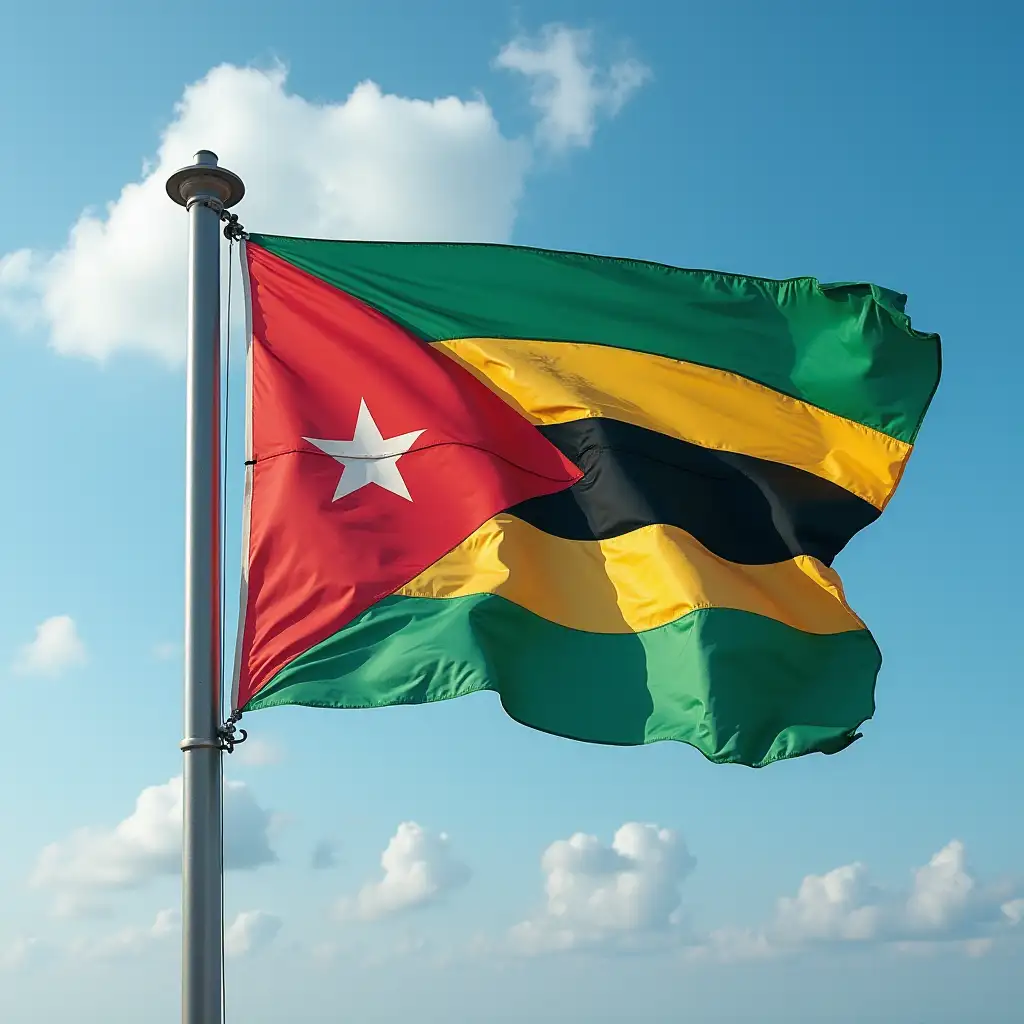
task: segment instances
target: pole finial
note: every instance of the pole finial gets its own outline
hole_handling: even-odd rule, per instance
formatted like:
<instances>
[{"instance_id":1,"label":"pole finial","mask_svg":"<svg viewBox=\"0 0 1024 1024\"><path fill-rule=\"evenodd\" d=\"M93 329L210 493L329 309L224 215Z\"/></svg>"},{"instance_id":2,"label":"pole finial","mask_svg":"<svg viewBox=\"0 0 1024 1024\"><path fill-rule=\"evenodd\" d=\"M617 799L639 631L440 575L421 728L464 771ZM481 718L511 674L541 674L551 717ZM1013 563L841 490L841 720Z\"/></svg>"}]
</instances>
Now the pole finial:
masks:
<instances>
[{"instance_id":1,"label":"pole finial","mask_svg":"<svg viewBox=\"0 0 1024 1024\"><path fill-rule=\"evenodd\" d=\"M218 206L220 210L232 207L242 199L245 193L245 187L240 177L226 168L218 166L218 157L213 151L203 149L195 153L194 164L182 168L171 174L166 183L167 194L176 204L187 207L194 201L200 200Z\"/></svg>"}]
</instances>

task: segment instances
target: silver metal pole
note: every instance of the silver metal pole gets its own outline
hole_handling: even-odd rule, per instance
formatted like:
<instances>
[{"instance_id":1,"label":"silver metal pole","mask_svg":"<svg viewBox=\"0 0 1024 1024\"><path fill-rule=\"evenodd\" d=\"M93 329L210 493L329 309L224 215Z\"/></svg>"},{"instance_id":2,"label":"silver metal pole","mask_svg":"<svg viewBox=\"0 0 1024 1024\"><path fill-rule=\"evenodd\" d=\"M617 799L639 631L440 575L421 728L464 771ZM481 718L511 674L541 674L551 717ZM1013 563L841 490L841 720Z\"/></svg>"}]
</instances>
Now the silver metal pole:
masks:
<instances>
[{"instance_id":1,"label":"silver metal pole","mask_svg":"<svg viewBox=\"0 0 1024 1024\"><path fill-rule=\"evenodd\" d=\"M187 352L185 626L183 777L182 962L182 1024L222 1024L222 754L219 730L222 720L221 696L220 375L220 212L241 200L245 187L236 175L219 166L216 154L203 150L195 154L195 165L180 169L167 180L169 198L188 209L190 221L189 304Z\"/></svg>"}]
</instances>

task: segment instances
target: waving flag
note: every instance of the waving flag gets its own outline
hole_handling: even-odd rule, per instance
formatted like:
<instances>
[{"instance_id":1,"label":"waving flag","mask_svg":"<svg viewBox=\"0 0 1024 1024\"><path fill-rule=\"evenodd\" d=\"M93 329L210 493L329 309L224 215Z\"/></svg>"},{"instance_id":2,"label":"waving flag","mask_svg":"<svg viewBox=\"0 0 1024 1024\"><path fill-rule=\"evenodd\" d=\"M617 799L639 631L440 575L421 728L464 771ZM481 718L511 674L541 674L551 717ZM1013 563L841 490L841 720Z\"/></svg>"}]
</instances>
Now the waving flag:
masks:
<instances>
[{"instance_id":1,"label":"waving flag","mask_svg":"<svg viewBox=\"0 0 1024 1024\"><path fill-rule=\"evenodd\" d=\"M501 246L337 242L253 235L245 246L251 332L244 594L233 705L244 712L280 704L357 708L435 701L485 689L496 691L509 715L528 726L586 741L629 745L670 738L690 743L713 761L753 764L848 746L872 711L880 654L869 632L847 603L831 562L854 534L878 517L897 486L939 376L939 338L912 330L901 295L871 285L769 280L586 255Z\"/></svg>"}]
</instances>

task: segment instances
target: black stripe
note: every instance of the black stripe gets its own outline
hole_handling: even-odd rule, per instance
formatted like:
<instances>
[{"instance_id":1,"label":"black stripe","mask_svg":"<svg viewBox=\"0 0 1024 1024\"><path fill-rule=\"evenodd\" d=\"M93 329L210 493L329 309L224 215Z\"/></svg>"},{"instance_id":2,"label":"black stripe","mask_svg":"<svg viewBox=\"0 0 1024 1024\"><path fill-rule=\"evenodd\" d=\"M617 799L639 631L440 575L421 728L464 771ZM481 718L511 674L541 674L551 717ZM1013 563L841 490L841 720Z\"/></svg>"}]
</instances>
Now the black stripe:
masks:
<instances>
[{"instance_id":1,"label":"black stripe","mask_svg":"<svg viewBox=\"0 0 1024 1024\"><path fill-rule=\"evenodd\" d=\"M586 474L571 489L519 503L508 512L548 533L569 539L590 540L614 537L653 523L679 526L723 559L743 564L769 564L807 553L829 564L851 537L881 514L875 506L831 482L794 467L740 454L713 450L612 419L594 418L537 428Z\"/></svg>"}]
</instances>

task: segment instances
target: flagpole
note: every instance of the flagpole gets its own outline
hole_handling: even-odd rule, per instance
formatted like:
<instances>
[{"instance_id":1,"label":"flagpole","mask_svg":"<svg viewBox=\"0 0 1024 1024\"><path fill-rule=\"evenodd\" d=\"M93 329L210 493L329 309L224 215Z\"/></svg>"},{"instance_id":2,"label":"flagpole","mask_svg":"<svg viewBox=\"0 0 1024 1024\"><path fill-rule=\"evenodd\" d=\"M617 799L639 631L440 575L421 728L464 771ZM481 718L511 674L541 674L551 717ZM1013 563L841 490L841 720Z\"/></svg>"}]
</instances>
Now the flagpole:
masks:
<instances>
[{"instance_id":1,"label":"flagpole","mask_svg":"<svg viewBox=\"0 0 1024 1024\"><path fill-rule=\"evenodd\" d=\"M221 1024L223 927L222 890L221 586L220 379L220 221L222 211L241 200L245 188L240 178L219 165L216 154L204 149L195 154L195 163L174 173L167 181L168 196L189 212L189 307L186 364L186 505L184 706L183 773L182 952L182 1024Z\"/></svg>"}]
</instances>

